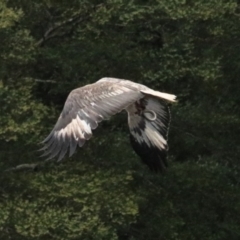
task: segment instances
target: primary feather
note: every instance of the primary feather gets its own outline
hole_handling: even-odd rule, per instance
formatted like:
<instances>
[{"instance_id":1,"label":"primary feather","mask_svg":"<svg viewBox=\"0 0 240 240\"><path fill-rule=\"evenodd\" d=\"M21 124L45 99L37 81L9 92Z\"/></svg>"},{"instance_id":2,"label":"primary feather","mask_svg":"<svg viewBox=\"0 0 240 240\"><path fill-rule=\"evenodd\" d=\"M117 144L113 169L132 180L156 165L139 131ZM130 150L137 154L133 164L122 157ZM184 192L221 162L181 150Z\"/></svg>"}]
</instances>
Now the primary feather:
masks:
<instances>
[{"instance_id":1,"label":"primary feather","mask_svg":"<svg viewBox=\"0 0 240 240\"><path fill-rule=\"evenodd\" d=\"M75 152L77 146L82 147L86 140L90 139L92 135L92 130L97 128L99 122L110 117L115 114L123 110L128 111L128 121L130 132L130 140L135 151L148 166L152 170L157 171L161 171L166 168L167 164L166 160L167 142L167 136L170 119L170 115L168 107L164 100L174 102L176 97L175 95L155 91L143 85L127 80L112 78L103 78L93 84L87 85L83 87L75 89L69 94L62 111L55 126L47 138L43 141L44 145L42 149L44 152L43 156L47 156L50 159L58 156L58 160L61 160L69 149L69 157Z\"/></svg>"}]
</instances>

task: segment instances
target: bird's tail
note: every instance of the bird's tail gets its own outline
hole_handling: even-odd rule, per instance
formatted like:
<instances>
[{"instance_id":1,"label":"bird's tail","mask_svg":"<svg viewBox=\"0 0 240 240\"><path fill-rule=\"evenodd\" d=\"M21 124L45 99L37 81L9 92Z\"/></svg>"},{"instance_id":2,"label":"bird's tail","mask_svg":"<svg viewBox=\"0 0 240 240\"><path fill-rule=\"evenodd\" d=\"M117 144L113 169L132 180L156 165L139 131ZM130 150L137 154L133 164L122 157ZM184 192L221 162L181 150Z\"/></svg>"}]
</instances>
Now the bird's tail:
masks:
<instances>
[{"instance_id":1,"label":"bird's tail","mask_svg":"<svg viewBox=\"0 0 240 240\"><path fill-rule=\"evenodd\" d=\"M159 98L164 99L171 102L176 102L176 97L175 95L161 92L152 90L150 89L146 89L148 90L141 90L141 92L147 95L149 95L154 96Z\"/></svg>"}]
</instances>

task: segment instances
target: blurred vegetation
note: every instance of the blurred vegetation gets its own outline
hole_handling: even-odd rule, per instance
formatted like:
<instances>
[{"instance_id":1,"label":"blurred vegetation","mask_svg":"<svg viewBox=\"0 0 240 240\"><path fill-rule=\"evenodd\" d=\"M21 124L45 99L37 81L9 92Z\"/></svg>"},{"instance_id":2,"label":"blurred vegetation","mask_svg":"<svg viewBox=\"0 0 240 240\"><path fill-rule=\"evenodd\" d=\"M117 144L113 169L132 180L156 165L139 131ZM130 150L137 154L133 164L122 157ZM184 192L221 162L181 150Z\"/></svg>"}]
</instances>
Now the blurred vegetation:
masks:
<instances>
[{"instance_id":1,"label":"blurred vegetation","mask_svg":"<svg viewBox=\"0 0 240 240\"><path fill-rule=\"evenodd\" d=\"M85 0L63 1L50 0L38 1L17 0L13 1L1 0L0 5L0 110L0 239L89 239L150 240L240 239L240 169L239 165L240 147L240 80L240 2L236 0L156 0L146 1L136 0L128 1L124 0L90 1ZM169 170L163 175L152 174L139 160L129 145L126 114L121 114L102 124L94 133L94 137L70 159L59 164L52 162L27 170L7 171L21 164L34 164L43 161L36 150L41 147L40 143L53 127L68 94L72 89L93 82L105 76L130 79L158 90L176 94L179 102L172 107L172 120L169 139Z\"/></svg>"}]
</instances>

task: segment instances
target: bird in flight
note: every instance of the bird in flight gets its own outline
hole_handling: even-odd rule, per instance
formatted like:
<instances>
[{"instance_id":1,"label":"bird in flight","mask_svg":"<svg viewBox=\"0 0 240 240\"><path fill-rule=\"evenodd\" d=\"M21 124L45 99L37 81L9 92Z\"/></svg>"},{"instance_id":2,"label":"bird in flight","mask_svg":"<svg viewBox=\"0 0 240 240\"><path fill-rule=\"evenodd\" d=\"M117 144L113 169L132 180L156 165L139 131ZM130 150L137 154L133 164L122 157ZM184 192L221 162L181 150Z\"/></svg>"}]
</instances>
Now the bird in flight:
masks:
<instances>
[{"instance_id":1,"label":"bird in flight","mask_svg":"<svg viewBox=\"0 0 240 240\"><path fill-rule=\"evenodd\" d=\"M82 147L86 140L90 139L92 135L92 131L98 127L98 123L125 109L128 114L128 124L130 132L130 140L133 148L143 161L152 171L159 172L163 171L167 166L166 158L168 147L167 138L170 120L170 112L167 102L175 102L176 96L171 94L155 91L143 85L127 80L112 78L103 78L94 83L78 88L71 91L66 101L62 111L52 131L43 142L44 146L41 150L45 150L43 156L47 156L49 160L57 156L59 161L64 157L69 149L69 158L75 151L77 146Z\"/></svg>"}]
</instances>

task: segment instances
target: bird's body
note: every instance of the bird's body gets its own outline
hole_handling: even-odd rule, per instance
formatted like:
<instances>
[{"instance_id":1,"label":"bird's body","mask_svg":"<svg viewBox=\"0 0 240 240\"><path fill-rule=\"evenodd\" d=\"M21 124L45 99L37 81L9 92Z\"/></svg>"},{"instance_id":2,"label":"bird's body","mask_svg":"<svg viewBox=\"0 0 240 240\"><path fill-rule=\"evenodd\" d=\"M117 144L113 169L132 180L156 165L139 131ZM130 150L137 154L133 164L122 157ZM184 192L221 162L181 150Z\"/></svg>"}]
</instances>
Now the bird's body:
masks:
<instances>
[{"instance_id":1,"label":"bird's body","mask_svg":"<svg viewBox=\"0 0 240 240\"><path fill-rule=\"evenodd\" d=\"M97 128L99 122L109 118L113 115L124 110L128 111L128 123L130 131L130 139L134 150L149 167L151 170L160 171L166 168L167 137L170 118L169 109L165 101L174 102L176 97L170 94L155 91L143 85L127 80L112 78L103 78L93 84L90 84L80 88L74 89L69 95L66 101L62 112L55 126L50 134L43 142L45 145L43 149L45 151L44 156L48 156L48 160L57 156L60 161L69 150L69 157L73 154L77 146L82 147L86 140L90 139L92 135L92 130Z\"/></svg>"}]
</instances>

